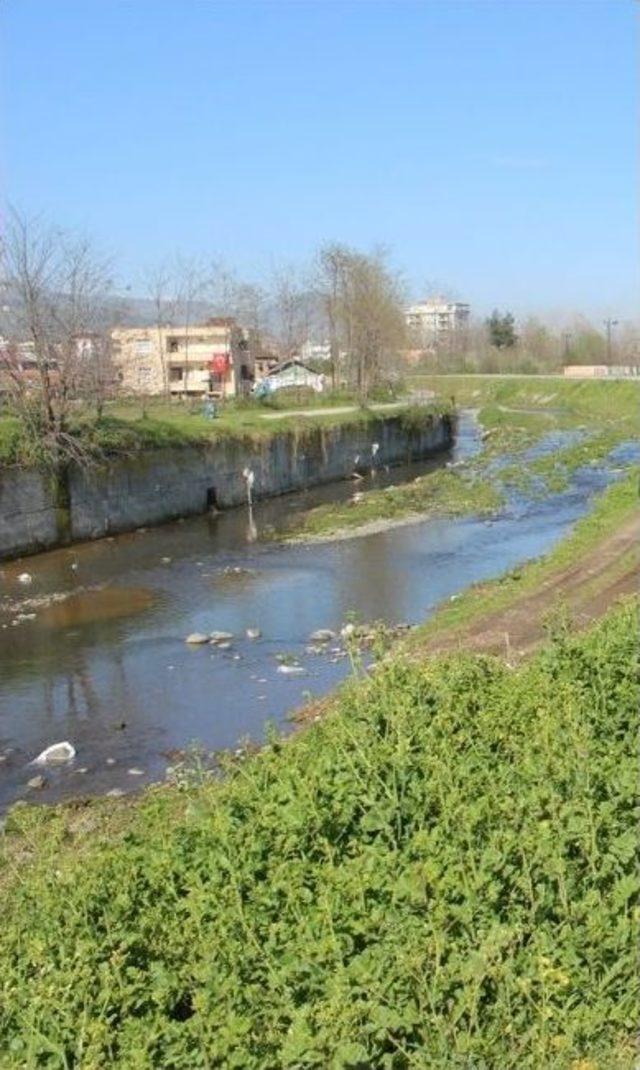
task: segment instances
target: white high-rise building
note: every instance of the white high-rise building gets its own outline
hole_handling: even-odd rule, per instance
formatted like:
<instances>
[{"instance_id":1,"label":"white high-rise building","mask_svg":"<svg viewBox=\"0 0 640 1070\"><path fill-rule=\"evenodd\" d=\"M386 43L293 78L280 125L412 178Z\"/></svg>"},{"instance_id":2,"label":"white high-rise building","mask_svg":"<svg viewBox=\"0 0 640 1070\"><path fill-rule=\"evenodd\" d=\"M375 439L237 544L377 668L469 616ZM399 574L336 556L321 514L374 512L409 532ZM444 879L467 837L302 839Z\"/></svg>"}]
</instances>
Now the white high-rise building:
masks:
<instances>
[{"instance_id":1,"label":"white high-rise building","mask_svg":"<svg viewBox=\"0 0 640 1070\"><path fill-rule=\"evenodd\" d=\"M405 310L406 322L415 345L421 348L435 347L448 336L455 332L463 331L468 325L471 307L465 303L448 301L443 298L433 297L409 307Z\"/></svg>"}]
</instances>

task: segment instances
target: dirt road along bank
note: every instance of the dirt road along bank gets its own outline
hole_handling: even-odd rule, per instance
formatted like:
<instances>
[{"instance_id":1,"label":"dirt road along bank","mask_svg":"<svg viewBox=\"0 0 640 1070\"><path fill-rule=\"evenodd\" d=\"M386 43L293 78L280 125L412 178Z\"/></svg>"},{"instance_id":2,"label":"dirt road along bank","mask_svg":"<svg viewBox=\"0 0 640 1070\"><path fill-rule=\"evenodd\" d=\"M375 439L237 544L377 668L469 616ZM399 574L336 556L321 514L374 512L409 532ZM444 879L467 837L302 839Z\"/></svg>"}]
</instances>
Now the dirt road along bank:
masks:
<instances>
[{"instance_id":1,"label":"dirt road along bank","mask_svg":"<svg viewBox=\"0 0 640 1070\"><path fill-rule=\"evenodd\" d=\"M463 649L478 653L486 653L505 656L512 665L530 652L545 638L545 622L552 611L560 606L566 607L578 628L582 628L603 615L622 596L638 593L640 554L640 515L635 515L572 565L549 575L535 591L528 591L504 608L476 618L455 628L417 642L413 653L426 655Z\"/></svg>"}]
</instances>

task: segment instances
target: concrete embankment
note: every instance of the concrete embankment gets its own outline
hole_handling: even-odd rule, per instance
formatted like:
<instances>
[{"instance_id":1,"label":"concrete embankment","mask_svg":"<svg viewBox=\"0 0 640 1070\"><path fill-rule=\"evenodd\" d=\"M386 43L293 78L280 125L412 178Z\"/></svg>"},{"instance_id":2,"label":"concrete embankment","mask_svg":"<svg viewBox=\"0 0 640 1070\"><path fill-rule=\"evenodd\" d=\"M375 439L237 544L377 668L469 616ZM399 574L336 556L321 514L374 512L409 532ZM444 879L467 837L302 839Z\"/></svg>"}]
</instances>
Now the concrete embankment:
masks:
<instances>
[{"instance_id":1,"label":"concrete embankment","mask_svg":"<svg viewBox=\"0 0 640 1070\"><path fill-rule=\"evenodd\" d=\"M450 416L430 413L421 421L407 421L400 415L328 428L316 427L259 438L222 438L210 445L164 448L113 459L85 469L71 464L61 476L17 468L0 470L0 560L87 539L93 539L204 512L212 508L225 508L242 504L247 498L246 470L254 473L253 499L270 497L345 478L359 466L364 469L419 460L449 448L453 444L454 422Z\"/></svg>"}]
</instances>

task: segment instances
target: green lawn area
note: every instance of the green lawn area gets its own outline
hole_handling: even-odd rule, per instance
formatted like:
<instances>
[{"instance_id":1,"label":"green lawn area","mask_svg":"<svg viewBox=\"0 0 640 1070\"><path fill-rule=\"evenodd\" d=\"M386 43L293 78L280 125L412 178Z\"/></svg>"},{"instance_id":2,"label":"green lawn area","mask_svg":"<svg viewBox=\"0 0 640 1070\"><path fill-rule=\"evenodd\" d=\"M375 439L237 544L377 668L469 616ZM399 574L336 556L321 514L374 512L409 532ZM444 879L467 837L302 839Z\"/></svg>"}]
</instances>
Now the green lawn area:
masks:
<instances>
[{"instance_id":1,"label":"green lawn area","mask_svg":"<svg viewBox=\"0 0 640 1070\"><path fill-rule=\"evenodd\" d=\"M367 423L379 420L383 414L371 408L361 408L343 394L334 395L328 394L319 403L318 398L295 402L295 410L318 407L319 411L309 415L290 414L279 403L274 406L252 401L226 404L215 419L207 419L203 414L201 402L187 405L157 401L146 404L130 401L109 403L100 419L89 413L75 412L69 426L85 447L99 456L154 448L214 442L225 436L246 440L272 436L277 433L291 433L303 437L315 429ZM0 416L0 464L39 464L45 459L41 454L42 445L15 416ZM438 404L417 408L408 404L393 411L395 415L419 422L442 409ZM335 405L342 407L349 404L355 407L349 412L322 412ZM265 419L270 415L278 414L278 419Z\"/></svg>"},{"instance_id":2,"label":"green lawn area","mask_svg":"<svg viewBox=\"0 0 640 1070\"><path fill-rule=\"evenodd\" d=\"M274 736L257 756L230 759L224 782L195 777L180 788L156 788L134 803L113 800L49 809L23 805L11 811L1 843L0 1062L3 1068L177 1068L429 1070L631 1070L635 1061L639 985L637 966L637 645L634 607L620 607L586 636L562 632L536 658L514 671L494 659L459 655L419 664L394 656L370 679L345 687L332 714L286 743Z\"/></svg>"},{"instance_id":3,"label":"green lawn area","mask_svg":"<svg viewBox=\"0 0 640 1070\"><path fill-rule=\"evenodd\" d=\"M498 427L503 419L507 419L504 409L519 409L523 424L540 419L551 418L555 410L559 410L564 424L581 422L589 418L602 424L621 420L633 427L640 428L640 381L622 380L585 380L575 381L556 378L507 376L492 378L469 375L436 376L424 375L412 375L408 383L414 390L431 389L444 398L454 397L457 405L490 410L492 420Z\"/></svg>"}]
</instances>

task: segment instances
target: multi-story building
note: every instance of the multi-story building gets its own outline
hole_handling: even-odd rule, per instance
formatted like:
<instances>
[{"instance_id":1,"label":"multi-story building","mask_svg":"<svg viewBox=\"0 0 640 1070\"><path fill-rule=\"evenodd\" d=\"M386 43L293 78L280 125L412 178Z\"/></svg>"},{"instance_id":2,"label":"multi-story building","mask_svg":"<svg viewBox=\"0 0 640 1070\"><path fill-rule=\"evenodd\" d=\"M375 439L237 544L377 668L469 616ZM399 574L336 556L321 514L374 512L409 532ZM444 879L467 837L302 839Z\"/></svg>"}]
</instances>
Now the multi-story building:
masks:
<instances>
[{"instance_id":1,"label":"multi-story building","mask_svg":"<svg viewBox=\"0 0 640 1070\"><path fill-rule=\"evenodd\" d=\"M434 348L454 334L465 330L469 323L470 309L468 304L450 301L435 297L408 307L405 311L406 322L414 345L419 348Z\"/></svg>"},{"instance_id":2,"label":"multi-story building","mask_svg":"<svg viewBox=\"0 0 640 1070\"><path fill-rule=\"evenodd\" d=\"M209 396L227 398L249 393L254 379L254 356L249 333L237 325L233 319L221 317L207 320L203 325L126 328L117 328L112 333L113 361L121 392L147 395L166 394L178 397Z\"/></svg>"}]
</instances>

